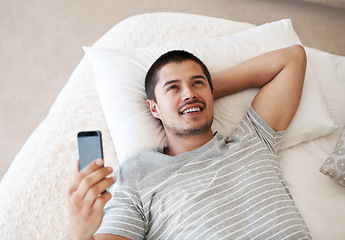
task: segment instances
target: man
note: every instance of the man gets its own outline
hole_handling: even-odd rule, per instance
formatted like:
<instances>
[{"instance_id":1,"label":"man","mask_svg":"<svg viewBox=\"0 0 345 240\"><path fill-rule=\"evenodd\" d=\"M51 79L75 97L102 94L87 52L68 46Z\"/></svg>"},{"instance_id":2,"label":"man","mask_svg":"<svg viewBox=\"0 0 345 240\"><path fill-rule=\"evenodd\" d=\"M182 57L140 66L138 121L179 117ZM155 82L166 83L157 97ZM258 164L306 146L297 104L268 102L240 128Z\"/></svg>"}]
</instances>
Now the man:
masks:
<instances>
[{"instance_id":1,"label":"man","mask_svg":"<svg viewBox=\"0 0 345 240\"><path fill-rule=\"evenodd\" d=\"M300 239L310 239L308 231L284 183L276 155L281 137L293 118L300 102L306 66L306 57L303 47L297 45L264 54L237 65L211 78L206 66L197 58L185 51L172 51L161 56L152 66L147 74L145 85L148 98L147 103L153 116L160 120L166 132L168 146L145 152L127 160L116 173L116 182L108 193L101 194L104 190L115 182L115 178L104 178L113 170L101 166L104 160L99 159L78 173L69 191L71 230L72 237L79 239L92 239L96 231L95 239L247 239L281 239L285 238ZM253 87L261 88L254 99L246 117L235 130L231 137L223 137L211 130L213 118L213 99Z\"/></svg>"}]
</instances>

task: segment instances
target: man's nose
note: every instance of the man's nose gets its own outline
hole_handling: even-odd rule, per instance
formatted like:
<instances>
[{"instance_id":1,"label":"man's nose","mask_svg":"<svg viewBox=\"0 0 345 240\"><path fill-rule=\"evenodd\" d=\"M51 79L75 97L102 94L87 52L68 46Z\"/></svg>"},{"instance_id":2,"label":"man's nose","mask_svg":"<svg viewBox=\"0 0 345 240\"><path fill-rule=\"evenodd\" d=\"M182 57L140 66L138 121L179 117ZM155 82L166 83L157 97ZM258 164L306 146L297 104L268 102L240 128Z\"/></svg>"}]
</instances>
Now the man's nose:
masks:
<instances>
[{"instance_id":1,"label":"man's nose","mask_svg":"<svg viewBox=\"0 0 345 240\"><path fill-rule=\"evenodd\" d=\"M189 101L187 100L195 99L196 97L196 93L190 88L188 87L184 89L182 97L184 101Z\"/></svg>"}]
</instances>

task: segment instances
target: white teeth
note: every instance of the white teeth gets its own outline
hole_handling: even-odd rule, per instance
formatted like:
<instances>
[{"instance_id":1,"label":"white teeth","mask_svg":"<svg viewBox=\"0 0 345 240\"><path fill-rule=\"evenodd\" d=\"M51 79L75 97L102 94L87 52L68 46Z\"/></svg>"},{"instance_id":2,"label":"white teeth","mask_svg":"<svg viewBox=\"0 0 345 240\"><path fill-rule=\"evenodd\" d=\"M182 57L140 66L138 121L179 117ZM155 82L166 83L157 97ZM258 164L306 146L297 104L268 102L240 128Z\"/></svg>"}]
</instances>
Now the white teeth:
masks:
<instances>
[{"instance_id":1,"label":"white teeth","mask_svg":"<svg viewBox=\"0 0 345 240\"><path fill-rule=\"evenodd\" d=\"M191 112L197 112L201 111L200 107L192 107L194 108L189 108L184 111L183 110L183 114Z\"/></svg>"}]
</instances>

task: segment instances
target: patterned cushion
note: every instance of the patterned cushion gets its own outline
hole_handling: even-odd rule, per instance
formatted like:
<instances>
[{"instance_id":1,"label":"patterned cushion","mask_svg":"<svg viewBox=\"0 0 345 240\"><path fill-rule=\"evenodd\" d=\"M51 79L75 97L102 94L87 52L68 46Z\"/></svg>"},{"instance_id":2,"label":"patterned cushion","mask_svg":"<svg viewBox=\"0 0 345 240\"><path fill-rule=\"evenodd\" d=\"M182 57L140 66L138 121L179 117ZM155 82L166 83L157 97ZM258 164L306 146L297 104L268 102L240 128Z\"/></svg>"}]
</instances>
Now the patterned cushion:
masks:
<instances>
[{"instance_id":1,"label":"patterned cushion","mask_svg":"<svg viewBox=\"0 0 345 240\"><path fill-rule=\"evenodd\" d=\"M330 155L321 167L320 170L323 174L328 175L342 185L345 186L345 125L342 133L333 153Z\"/></svg>"}]
</instances>

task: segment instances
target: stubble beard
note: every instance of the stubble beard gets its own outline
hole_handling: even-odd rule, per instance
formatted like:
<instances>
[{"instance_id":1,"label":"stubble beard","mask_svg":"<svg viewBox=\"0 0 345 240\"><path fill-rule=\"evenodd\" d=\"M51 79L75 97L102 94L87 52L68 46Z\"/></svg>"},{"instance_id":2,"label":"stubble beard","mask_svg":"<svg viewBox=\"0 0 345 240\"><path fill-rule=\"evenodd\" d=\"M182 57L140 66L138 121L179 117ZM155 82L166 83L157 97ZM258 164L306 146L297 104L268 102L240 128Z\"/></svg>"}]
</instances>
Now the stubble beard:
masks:
<instances>
[{"instance_id":1,"label":"stubble beard","mask_svg":"<svg viewBox=\"0 0 345 240\"><path fill-rule=\"evenodd\" d=\"M192 128L186 128L188 127L182 128L184 127L180 128L176 126L174 126L164 125L165 130L170 132L175 135L179 137L183 137L183 138L195 136L204 134L208 132L211 128L211 126L213 122L213 117L211 120L207 120L203 125Z\"/></svg>"}]
</instances>

